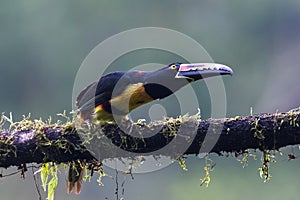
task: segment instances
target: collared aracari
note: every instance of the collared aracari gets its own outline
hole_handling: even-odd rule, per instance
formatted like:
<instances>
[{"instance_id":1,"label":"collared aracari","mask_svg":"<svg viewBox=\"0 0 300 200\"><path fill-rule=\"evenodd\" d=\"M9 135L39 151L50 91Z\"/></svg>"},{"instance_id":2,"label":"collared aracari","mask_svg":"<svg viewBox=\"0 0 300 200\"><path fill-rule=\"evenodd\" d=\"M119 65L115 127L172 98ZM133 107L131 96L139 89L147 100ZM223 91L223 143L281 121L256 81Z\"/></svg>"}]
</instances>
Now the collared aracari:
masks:
<instances>
[{"instance_id":1,"label":"collared aracari","mask_svg":"<svg viewBox=\"0 0 300 200\"><path fill-rule=\"evenodd\" d=\"M189 83L195 81L208 77L223 75L232 75L233 73L232 69L224 65L212 63L201 63L189 64L173 63L161 69L153 71L139 71L117 72L109 73L87 87L81 92L77 98L76 105L78 106L80 115L83 120L94 118L97 121L115 121L116 119L124 117L136 108L154 100L165 98Z\"/></svg>"},{"instance_id":2,"label":"collared aracari","mask_svg":"<svg viewBox=\"0 0 300 200\"><path fill-rule=\"evenodd\" d=\"M209 77L221 75L232 75L234 71L229 67L221 64L211 63L195 63L189 64L173 63L161 69L153 71L143 71L113 72L103 76L97 81L86 87L77 97L76 104L79 109L80 118L83 120L91 120L94 122L113 122L126 116L133 110L138 107L157 99L162 99L172 94L184 86L192 82ZM82 176L82 172L78 171L75 173L71 172L71 177L69 174L68 191L71 192L73 187L75 187L75 193L79 193L81 180L78 176Z\"/></svg>"}]
</instances>

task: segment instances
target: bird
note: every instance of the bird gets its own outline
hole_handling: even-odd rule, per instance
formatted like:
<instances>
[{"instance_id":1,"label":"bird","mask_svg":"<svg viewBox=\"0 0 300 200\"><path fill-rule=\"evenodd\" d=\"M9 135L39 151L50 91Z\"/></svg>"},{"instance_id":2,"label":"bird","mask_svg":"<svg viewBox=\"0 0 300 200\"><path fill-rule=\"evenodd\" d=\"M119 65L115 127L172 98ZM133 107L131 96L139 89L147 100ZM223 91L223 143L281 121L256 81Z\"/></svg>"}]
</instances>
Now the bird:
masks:
<instances>
[{"instance_id":1,"label":"bird","mask_svg":"<svg viewBox=\"0 0 300 200\"><path fill-rule=\"evenodd\" d=\"M209 77L221 75L233 75L233 70L229 67L223 64L209 63L194 63L190 64L172 63L163 68L152 71L141 71L135 70L126 72L122 71L112 72L105 75L85 88L77 97L76 104L79 109L80 118L83 120L89 120L94 119L99 122L115 121L128 115L133 110L143 105L155 100L164 98L172 94L184 86L192 82Z\"/></svg>"},{"instance_id":2,"label":"bird","mask_svg":"<svg viewBox=\"0 0 300 200\"><path fill-rule=\"evenodd\" d=\"M213 63L178 63L180 62L170 64L160 69L152 71L142 71L138 70L126 71L118 71L109 73L103 76L98 80L92 83L80 92L76 100L76 105L78 108L79 118L83 121L90 121L94 123L111 122L115 122L123 119L133 110L152 101L162 99L171 95L181 88L193 82L209 77L224 75L233 75L233 70L229 67L223 64ZM67 190L69 194L75 187L75 193L80 194L82 171L81 166L75 162L69 172L68 188ZM74 164L75 166L75 172L74 172Z\"/></svg>"}]
</instances>

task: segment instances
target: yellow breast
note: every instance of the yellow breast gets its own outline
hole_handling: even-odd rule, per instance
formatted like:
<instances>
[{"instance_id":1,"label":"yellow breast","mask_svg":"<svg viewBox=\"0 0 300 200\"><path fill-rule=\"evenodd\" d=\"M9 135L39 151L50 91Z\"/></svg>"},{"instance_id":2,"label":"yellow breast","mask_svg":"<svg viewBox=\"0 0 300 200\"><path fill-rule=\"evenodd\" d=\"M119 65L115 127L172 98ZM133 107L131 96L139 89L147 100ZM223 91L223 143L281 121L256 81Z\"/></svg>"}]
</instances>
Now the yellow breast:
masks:
<instances>
[{"instance_id":1,"label":"yellow breast","mask_svg":"<svg viewBox=\"0 0 300 200\"><path fill-rule=\"evenodd\" d=\"M143 85L143 83L136 83L138 84L133 84L128 86L121 94L116 97L113 98L110 102L112 106L123 112L128 114L129 112L138 107L151 101L153 101L153 98L152 98L147 94Z\"/></svg>"}]
</instances>

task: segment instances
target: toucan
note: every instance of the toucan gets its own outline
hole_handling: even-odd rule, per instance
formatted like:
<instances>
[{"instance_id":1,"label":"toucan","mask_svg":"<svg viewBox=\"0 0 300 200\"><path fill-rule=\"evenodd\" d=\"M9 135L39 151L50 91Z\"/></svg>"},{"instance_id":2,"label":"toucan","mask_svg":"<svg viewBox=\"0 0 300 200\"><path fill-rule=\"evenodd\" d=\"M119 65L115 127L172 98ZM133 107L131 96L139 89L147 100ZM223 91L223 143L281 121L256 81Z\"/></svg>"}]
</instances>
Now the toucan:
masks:
<instances>
[{"instance_id":1,"label":"toucan","mask_svg":"<svg viewBox=\"0 0 300 200\"><path fill-rule=\"evenodd\" d=\"M113 121L125 117L133 110L138 107L157 99L162 99L172 94L184 86L192 82L209 77L221 75L232 75L233 73L232 69L225 65L212 63L197 63L189 64L173 63L161 69L153 71L131 71L125 72L121 71L113 72L103 76L97 81L86 87L77 97L76 104L79 109L81 119L86 120L94 119L98 122L105 121Z\"/></svg>"},{"instance_id":2,"label":"toucan","mask_svg":"<svg viewBox=\"0 0 300 200\"><path fill-rule=\"evenodd\" d=\"M78 96L76 102L79 112L80 119L84 121L88 120L94 122L115 122L125 117L133 110L154 100L161 99L171 95L178 90L188 84L195 81L209 77L224 75L233 75L233 70L229 67L223 64L209 63L193 63L189 64L177 63L172 63L163 68L152 71L119 71L109 73L103 76L98 80L86 87ZM80 193L81 183L80 176L82 176L78 162L77 164L76 172L70 170L68 185L68 193L72 191L73 187L75 188L75 193Z\"/></svg>"}]
</instances>

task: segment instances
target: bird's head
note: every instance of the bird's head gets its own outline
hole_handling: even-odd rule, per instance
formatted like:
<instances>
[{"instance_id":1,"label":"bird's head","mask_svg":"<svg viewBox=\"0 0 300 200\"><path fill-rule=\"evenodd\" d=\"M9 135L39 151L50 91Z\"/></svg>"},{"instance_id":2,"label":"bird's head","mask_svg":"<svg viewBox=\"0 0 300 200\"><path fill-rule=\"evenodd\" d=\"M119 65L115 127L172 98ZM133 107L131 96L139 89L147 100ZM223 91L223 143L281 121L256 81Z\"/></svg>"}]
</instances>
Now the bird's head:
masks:
<instances>
[{"instance_id":1,"label":"bird's head","mask_svg":"<svg viewBox=\"0 0 300 200\"><path fill-rule=\"evenodd\" d=\"M148 93L152 93L151 96L155 99L163 97L168 96L172 93L191 82L192 82L209 77L217 76L222 75L233 75L233 70L229 67L225 65L221 64L211 63L193 63L189 64L177 63L173 63L163 68L155 71L148 72L145 79L145 87Z\"/></svg>"}]
</instances>

